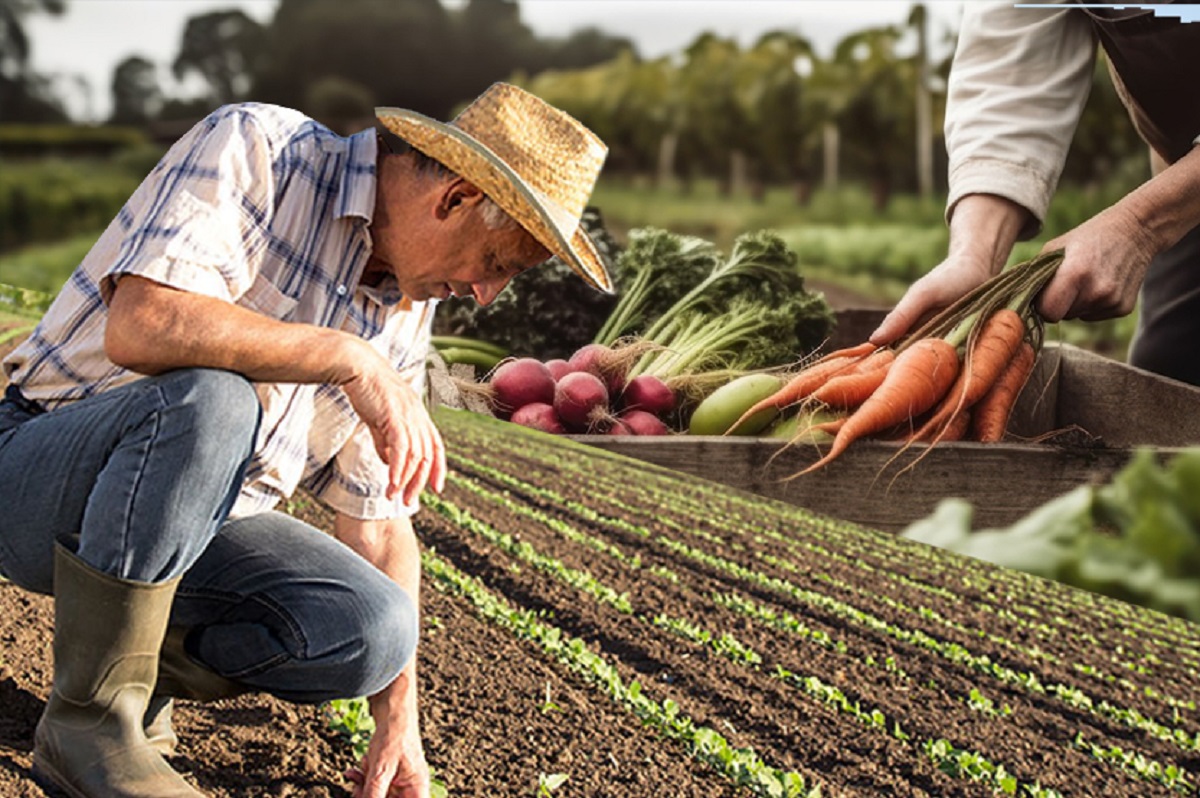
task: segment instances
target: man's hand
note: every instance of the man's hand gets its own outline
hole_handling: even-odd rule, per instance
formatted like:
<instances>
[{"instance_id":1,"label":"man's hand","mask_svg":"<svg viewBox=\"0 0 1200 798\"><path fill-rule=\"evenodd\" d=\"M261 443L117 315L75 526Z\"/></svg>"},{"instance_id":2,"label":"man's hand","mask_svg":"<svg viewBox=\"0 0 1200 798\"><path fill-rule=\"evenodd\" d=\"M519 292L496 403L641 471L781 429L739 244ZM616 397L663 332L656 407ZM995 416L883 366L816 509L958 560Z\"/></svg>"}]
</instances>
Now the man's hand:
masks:
<instances>
[{"instance_id":1,"label":"man's hand","mask_svg":"<svg viewBox=\"0 0 1200 798\"><path fill-rule=\"evenodd\" d=\"M366 756L358 766L347 771L346 776L353 784L353 798L428 798L430 791L430 772L424 756L419 725L417 659L415 654L393 682L369 700L370 710L376 725ZM359 520L339 513L334 524L335 536L381 570L400 585L416 603L420 593L420 561L419 546L409 518L400 518L375 521Z\"/></svg>"},{"instance_id":2,"label":"man's hand","mask_svg":"<svg viewBox=\"0 0 1200 798\"><path fill-rule=\"evenodd\" d=\"M977 257L973 252L950 256L911 285L902 298L887 315L870 337L870 342L880 346L889 344L908 332L916 329L938 311L951 304L992 276L990 258Z\"/></svg>"},{"instance_id":3,"label":"man's hand","mask_svg":"<svg viewBox=\"0 0 1200 798\"><path fill-rule=\"evenodd\" d=\"M438 493L443 489L446 472L445 452L442 440L419 396L410 385L395 372L388 363L365 344L356 376L341 385L355 410L370 430L378 453L389 468L389 485L387 495L390 500L400 491L406 504L415 501L427 483Z\"/></svg>"},{"instance_id":4,"label":"man's hand","mask_svg":"<svg viewBox=\"0 0 1200 798\"><path fill-rule=\"evenodd\" d=\"M351 790L353 798L429 798L431 781L430 770L425 759L420 736L404 730L395 730L392 724L378 723L370 743L367 754L357 767L350 768L345 775L352 784Z\"/></svg>"},{"instance_id":5,"label":"man's hand","mask_svg":"<svg viewBox=\"0 0 1200 798\"><path fill-rule=\"evenodd\" d=\"M912 284L901 299L869 338L875 345L888 345L988 279L1002 268L1022 226L1028 217L1028 212L1020 206L1002 197L984 194L973 194L962 198L955 207L950 226L950 245L947 259Z\"/></svg>"},{"instance_id":6,"label":"man's hand","mask_svg":"<svg viewBox=\"0 0 1200 798\"><path fill-rule=\"evenodd\" d=\"M1135 308L1140 288L1151 260L1158 252L1143 224L1122 203L1118 203L1065 234L1047 243L1044 250L1065 249L1065 257L1055 274L1042 291L1036 306L1043 318L1050 323L1074 318L1095 321L1128 315Z\"/></svg>"}]
</instances>

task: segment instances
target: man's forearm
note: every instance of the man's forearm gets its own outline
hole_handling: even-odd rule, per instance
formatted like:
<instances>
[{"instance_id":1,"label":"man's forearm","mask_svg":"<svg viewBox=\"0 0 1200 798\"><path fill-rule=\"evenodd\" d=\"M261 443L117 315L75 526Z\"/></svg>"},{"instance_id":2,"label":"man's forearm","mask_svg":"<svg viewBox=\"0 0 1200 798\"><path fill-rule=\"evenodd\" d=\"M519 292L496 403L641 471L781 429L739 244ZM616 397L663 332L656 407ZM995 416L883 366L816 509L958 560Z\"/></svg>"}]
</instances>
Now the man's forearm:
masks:
<instances>
[{"instance_id":1,"label":"man's forearm","mask_svg":"<svg viewBox=\"0 0 1200 798\"><path fill-rule=\"evenodd\" d=\"M402 518L376 521L361 520L338 514L334 528L335 536L382 571L407 592L417 612L419 626L420 560L419 546L409 518ZM398 721L415 723L417 702L416 657L415 654L394 683L372 700L372 714L383 712Z\"/></svg>"},{"instance_id":2,"label":"man's forearm","mask_svg":"<svg viewBox=\"0 0 1200 798\"><path fill-rule=\"evenodd\" d=\"M1122 206L1137 219L1147 234L1156 254L1171 247L1200 223L1200 147L1194 147L1187 155L1166 168L1122 199L1117 205Z\"/></svg>"},{"instance_id":3,"label":"man's forearm","mask_svg":"<svg viewBox=\"0 0 1200 798\"><path fill-rule=\"evenodd\" d=\"M255 381L342 384L355 377L355 353L361 357L369 346L348 334L325 328L279 321L215 298L177 290L131 274L119 280L110 304L105 341L106 355L116 364L140 373L153 374L184 367L218 368L237 372Z\"/></svg>"}]
</instances>

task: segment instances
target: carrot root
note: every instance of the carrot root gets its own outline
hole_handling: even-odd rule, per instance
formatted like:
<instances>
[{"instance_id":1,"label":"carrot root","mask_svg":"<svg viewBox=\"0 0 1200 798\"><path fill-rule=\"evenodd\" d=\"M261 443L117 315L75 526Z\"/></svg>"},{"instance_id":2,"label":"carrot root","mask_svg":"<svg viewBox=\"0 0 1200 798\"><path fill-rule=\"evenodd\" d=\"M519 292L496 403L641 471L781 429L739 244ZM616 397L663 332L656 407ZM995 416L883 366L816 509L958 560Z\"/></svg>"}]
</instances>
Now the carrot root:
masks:
<instances>
[{"instance_id":1,"label":"carrot root","mask_svg":"<svg viewBox=\"0 0 1200 798\"><path fill-rule=\"evenodd\" d=\"M969 439L985 442L997 442L1003 439L1013 410L1017 400L1032 372L1036 361L1036 351L1028 341L1023 341L1016 354L991 389L977 404L973 415Z\"/></svg>"},{"instance_id":2,"label":"carrot root","mask_svg":"<svg viewBox=\"0 0 1200 798\"><path fill-rule=\"evenodd\" d=\"M928 338L917 341L897 357L879 388L842 424L828 452L821 458L789 479L820 469L842 454L853 441L893 426L924 412L936 404L945 394L959 373L959 362L955 347L943 339Z\"/></svg>"}]
</instances>

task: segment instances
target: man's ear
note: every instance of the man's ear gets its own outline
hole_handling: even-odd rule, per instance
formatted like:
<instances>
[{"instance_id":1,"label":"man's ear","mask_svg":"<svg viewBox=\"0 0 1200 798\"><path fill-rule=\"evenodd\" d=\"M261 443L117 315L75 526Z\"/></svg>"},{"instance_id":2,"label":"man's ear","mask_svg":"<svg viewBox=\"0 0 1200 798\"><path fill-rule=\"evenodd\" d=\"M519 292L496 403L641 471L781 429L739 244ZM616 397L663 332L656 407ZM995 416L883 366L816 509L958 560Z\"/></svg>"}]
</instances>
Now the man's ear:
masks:
<instances>
[{"instance_id":1,"label":"man's ear","mask_svg":"<svg viewBox=\"0 0 1200 798\"><path fill-rule=\"evenodd\" d=\"M447 183L441 194L436 210L437 217L444 220L455 210L466 210L475 208L485 197L484 193L478 188L463 178L457 177Z\"/></svg>"}]
</instances>

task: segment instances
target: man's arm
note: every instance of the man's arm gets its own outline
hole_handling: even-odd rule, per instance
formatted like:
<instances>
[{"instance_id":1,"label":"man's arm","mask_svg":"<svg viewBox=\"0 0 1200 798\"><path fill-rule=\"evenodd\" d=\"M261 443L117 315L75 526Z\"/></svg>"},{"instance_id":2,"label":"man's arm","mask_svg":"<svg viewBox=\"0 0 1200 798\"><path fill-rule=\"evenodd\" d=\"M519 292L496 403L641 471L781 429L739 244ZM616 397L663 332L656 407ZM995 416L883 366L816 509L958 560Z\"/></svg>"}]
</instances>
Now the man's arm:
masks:
<instances>
[{"instance_id":1,"label":"man's arm","mask_svg":"<svg viewBox=\"0 0 1200 798\"><path fill-rule=\"evenodd\" d=\"M406 502L414 501L427 482L440 492L446 466L441 438L416 392L368 342L340 331L309 325L282 322L215 298L178 290L144 278L129 275L119 279L110 302L105 341L106 356L117 365L142 373L155 374L176 368L198 367L231 370L255 381L335 384L341 387L372 434L378 454L389 466L389 499L402 491Z\"/></svg>"},{"instance_id":2,"label":"man's arm","mask_svg":"<svg viewBox=\"0 0 1200 798\"><path fill-rule=\"evenodd\" d=\"M351 774L356 783L355 798L383 798L389 794L401 798L425 798L428 794L430 779L421 741L417 693L416 652L392 684L369 699L376 730L361 770ZM396 582L408 593L415 607L419 607L420 561L419 546L409 518L401 518L378 521L360 520L339 513L335 522L335 535Z\"/></svg>"},{"instance_id":3,"label":"man's arm","mask_svg":"<svg viewBox=\"0 0 1200 798\"><path fill-rule=\"evenodd\" d=\"M1008 259L1014 242L1037 234L1060 175L1069 145L1088 94L1097 45L1089 21L1079 10L1016 8L1009 2L967 4L948 85L945 133L949 160L947 216L951 241L946 259L913 284L869 339L875 344L887 345L1000 270Z\"/></svg>"},{"instance_id":4,"label":"man's arm","mask_svg":"<svg viewBox=\"0 0 1200 798\"><path fill-rule=\"evenodd\" d=\"M1139 290L1152 259L1175 244L1200 222L1200 147L1193 150L1107 209L1065 234L1047 243L1045 249L1064 248L1066 257L1042 292L1036 306L1046 320L1053 322L1066 318L1099 320L1127 315L1135 308Z\"/></svg>"}]
</instances>

